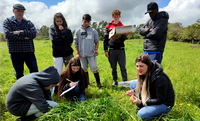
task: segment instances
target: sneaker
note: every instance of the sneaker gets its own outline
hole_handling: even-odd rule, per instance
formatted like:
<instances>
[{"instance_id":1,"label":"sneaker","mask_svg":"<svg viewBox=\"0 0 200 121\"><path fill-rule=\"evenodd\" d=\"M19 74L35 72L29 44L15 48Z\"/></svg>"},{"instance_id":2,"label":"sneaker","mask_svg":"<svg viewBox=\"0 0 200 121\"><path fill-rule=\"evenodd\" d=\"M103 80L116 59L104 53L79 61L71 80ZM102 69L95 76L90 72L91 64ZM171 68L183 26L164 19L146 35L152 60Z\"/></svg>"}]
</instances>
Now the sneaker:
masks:
<instances>
[{"instance_id":1,"label":"sneaker","mask_svg":"<svg viewBox=\"0 0 200 121\"><path fill-rule=\"evenodd\" d=\"M118 85L118 82L116 81L114 81L112 85L114 87Z\"/></svg>"},{"instance_id":2,"label":"sneaker","mask_svg":"<svg viewBox=\"0 0 200 121\"><path fill-rule=\"evenodd\" d=\"M104 86L100 84L96 85L100 88L98 89L104 88Z\"/></svg>"}]
</instances>

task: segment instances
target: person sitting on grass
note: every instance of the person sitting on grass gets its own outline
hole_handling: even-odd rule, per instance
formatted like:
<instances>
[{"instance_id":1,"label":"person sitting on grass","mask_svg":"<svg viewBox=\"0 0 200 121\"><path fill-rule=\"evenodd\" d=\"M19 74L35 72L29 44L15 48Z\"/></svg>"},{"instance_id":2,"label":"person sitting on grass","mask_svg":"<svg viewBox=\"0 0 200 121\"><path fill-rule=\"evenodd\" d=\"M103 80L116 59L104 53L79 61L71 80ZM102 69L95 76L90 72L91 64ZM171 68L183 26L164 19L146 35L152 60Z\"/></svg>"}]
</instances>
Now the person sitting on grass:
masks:
<instances>
[{"instance_id":1,"label":"person sitting on grass","mask_svg":"<svg viewBox=\"0 0 200 121\"><path fill-rule=\"evenodd\" d=\"M45 69L44 69L39 72L32 73L28 75L22 77L15 82L10 89L7 95L6 100L6 107L8 111L12 114L16 116L22 116L19 118L15 120L17 121L28 121L33 120L40 116L44 113L48 112L53 107L57 106L57 102L51 101L50 89L57 85L60 80L59 73L58 75L57 69L52 66L50 66Z\"/></svg>"},{"instance_id":2,"label":"person sitting on grass","mask_svg":"<svg viewBox=\"0 0 200 121\"><path fill-rule=\"evenodd\" d=\"M152 119L152 118L161 114L167 114L172 108L174 106L175 96L174 90L171 82L168 76L163 72L163 68L162 67L159 63L155 61L156 60L152 61L151 60L148 54L143 54L136 58L136 67L138 72L138 76L136 88L134 88L135 86L131 84L136 84L134 83L130 83L131 90L130 90L125 93L129 96L131 96L130 99L132 103L137 104L138 108L137 107L138 113L138 117L142 119L148 119L146 120Z\"/></svg>"},{"instance_id":3,"label":"person sitting on grass","mask_svg":"<svg viewBox=\"0 0 200 121\"><path fill-rule=\"evenodd\" d=\"M60 76L61 80L58 87L58 95L60 96L62 92L66 91L67 90L71 87L73 87L78 81L78 84L71 90L63 95L66 99L69 99L73 101L76 101L77 98L79 102L84 101L86 100L85 95L85 88L89 87L88 86L88 79L84 70L82 69L80 59L76 57L75 57L73 58L72 58L67 66L63 71ZM61 101L63 97L61 95Z\"/></svg>"}]
</instances>

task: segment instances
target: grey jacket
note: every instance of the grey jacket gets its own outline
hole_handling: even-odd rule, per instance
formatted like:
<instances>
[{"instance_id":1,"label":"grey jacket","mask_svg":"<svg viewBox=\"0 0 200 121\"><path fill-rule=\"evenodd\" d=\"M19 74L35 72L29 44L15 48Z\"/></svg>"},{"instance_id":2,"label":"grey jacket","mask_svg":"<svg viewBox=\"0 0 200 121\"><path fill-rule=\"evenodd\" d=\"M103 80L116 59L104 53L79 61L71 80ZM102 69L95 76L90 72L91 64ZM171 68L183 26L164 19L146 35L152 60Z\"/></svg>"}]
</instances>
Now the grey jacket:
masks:
<instances>
[{"instance_id":1,"label":"grey jacket","mask_svg":"<svg viewBox=\"0 0 200 121\"><path fill-rule=\"evenodd\" d=\"M76 30L74 37L74 46L76 47L78 46L79 53L81 57L89 57L94 56L94 52L95 48L94 44L97 43L99 43L99 39L98 32L96 30L89 26L88 28L84 28L82 25L80 28Z\"/></svg>"},{"instance_id":2,"label":"grey jacket","mask_svg":"<svg viewBox=\"0 0 200 121\"><path fill-rule=\"evenodd\" d=\"M25 116L27 113L32 103L33 104L40 110L40 111L44 113L48 111L49 111L49 107L50 107L46 100L51 100L51 98L49 94L46 92L50 90L44 90L44 87L46 87L50 85L51 84L56 84L60 81L60 77L57 71L57 69L52 66L47 67L49 68L44 69L39 72L32 73L21 78L16 81L12 86L9 91L7 95L6 102L6 107L10 113L16 116Z\"/></svg>"},{"instance_id":3,"label":"grey jacket","mask_svg":"<svg viewBox=\"0 0 200 121\"><path fill-rule=\"evenodd\" d=\"M140 28L140 34L143 36L145 36L144 41L144 45L143 50L148 51L159 51L164 52L165 45L166 41L167 32L168 28L168 22L169 16L167 12L163 11L159 12L158 16L153 19L148 20L146 24ZM153 29L153 31L149 32L150 29ZM148 28L145 28L145 26L148 26Z\"/></svg>"}]
</instances>

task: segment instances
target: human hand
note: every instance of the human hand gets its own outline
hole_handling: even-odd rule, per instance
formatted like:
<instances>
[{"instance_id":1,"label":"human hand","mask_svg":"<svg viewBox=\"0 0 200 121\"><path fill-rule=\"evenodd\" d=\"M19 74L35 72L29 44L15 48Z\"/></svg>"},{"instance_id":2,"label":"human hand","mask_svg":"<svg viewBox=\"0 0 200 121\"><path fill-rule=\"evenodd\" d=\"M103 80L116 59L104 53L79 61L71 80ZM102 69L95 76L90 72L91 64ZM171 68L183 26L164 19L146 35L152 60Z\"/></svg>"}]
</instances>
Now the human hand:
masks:
<instances>
[{"instance_id":1,"label":"human hand","mask_svg":"<svg viewBox=\"0 0 200 121\"><path fill-rule=\"evenodd\" d=\"M130 90L126 92L127 97L128 96L130 96L134 95L134 91L132 90Z\"/></svg>"},{"instance_id":2,"label":"human hand","mask_svg":"<svg viewBox=\"0 0 200 121\"><path fill-rule=\"evenodd\" d=\"M77 83L75 82L71 82L70 85L71 88L73 86Z\"/></svg>"},{"instance_id":3,"label":"human hand","mask_svg":"<svg viewBox=\"0 0 200 121\"><path fill-rule=\"evenodd\" d=\"M145 26L145 29L150 28L147 26Z\"/></svg>"},{"instance_id":4,"label":"human hand","mask_svg":"<svg viewBox=\"0 0 200 121\"><path fill-rule=\"evenodd\" d=\"M61 24L59 27L59 30L63 30L64 28Z\"/></svg>"},{"instance_id":5,"label":"human hand","mask_svg":"<svg viewBox=\"0 0 200 121\"><path fill-rule=\"evenodd\" d=\"M107 51L105 53L106 58L107 57L109 57L109 55Z\"/></svg>"},{"instance_id":6,"label":"human hand","mask_svg":"<svg viewBox=\"0 0 200 121\"><path fill-rule=\"evenodd\" d=\"M76 53L76 57L80 59L81 59L80 54L78 53Z\"/></svg>"},{"instance_id":7,"label":"human hand","mask_svg":"<svg viewBox=\"0 0 200 121\"><path fill-rule=\"evenodd\" d=\"M27 37L26 37L23 39L31 39Z\"/></svg>"},{"instance_id":8,"label":"human hand","mask_svg":"<svg viewBox=\"0 0 200 121\"><path fill-rule=\"evenodd\" d=\"M150 32L154 30L155 29L151 29L149 30Z\"/></svg>"},{"instance_id":9,"label":"human hand","mask_svg":"<svg viewBox=\"0 0 200 121\"><path fill-rule=\"evenodd\" d=\"M97 50L94 51L95 56L99 56L97 55L99 54Z\"/></svg>"},{"instance_id":10,"label":"human hand","mask_svg":"<svg viewBox=\"0 0 200 121\"><path fill-rule=\"evenodd\" d=\"M13 31L13 33L17 34L21 33L18 31Z\"/></svg>"},{"instance_id":11,"label":"human hand","mask_svg":"<svg viewBox=\"0 0 200 121\"><path fill-rule=\"evenodd\" d=\"M132 103L141 104L141 100L133 95L130 97L130 99Z\"/></svg>"},{"instance_id":12,"label":"human hand","mask_svg":"<svg viewBox=\"0 0 200 121\"><path fill-rule=\"evenodd\" d=\"M128 36L131 32L126 32L125 34L124 32L124 36Z\"/></svg>"}]
</instances>

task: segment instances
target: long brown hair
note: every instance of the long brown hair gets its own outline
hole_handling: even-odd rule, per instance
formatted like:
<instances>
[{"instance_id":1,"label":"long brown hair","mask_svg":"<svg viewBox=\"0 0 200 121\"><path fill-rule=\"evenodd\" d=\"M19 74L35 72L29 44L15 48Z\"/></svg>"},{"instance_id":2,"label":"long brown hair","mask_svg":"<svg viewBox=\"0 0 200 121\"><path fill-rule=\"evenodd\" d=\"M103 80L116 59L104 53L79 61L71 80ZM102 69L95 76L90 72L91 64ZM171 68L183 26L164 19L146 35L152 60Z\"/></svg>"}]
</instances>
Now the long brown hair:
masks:
<instances>
[{"instance_id":1,"label":"long brown hair","mask_svg":"<svg viewBox=\"0 0 200 121\"><path fill-rule=\"evenodd\" d=\"M63 22L62 26L65 28L69 27L68 26L66 21L63 15L61 15L63 14L59 12L54 15L54 19L53 24L56 31L57 33L59 30L58 25L57 27L55 20L57 19L55 18L60 18L64 21Z\"/></svg>"},{"instance_id":2,"label":"long brown hair","mask_svg":"<svg viewBox=\"0 0 200 121\"><path fill-rule=\"evenodd\" d=\"M80 80L78 86L80 87L78 88L85 91L85 87L86 88L88 87L88 83L85 71L82 69L81 64L79 58L75 57L74 57L70 59L69 63L66 67L62 72L60 75L61 80L58 87L58 94L59 96L62 92L62 90L65 84L67 83L66 78L70 80L72 80L72 71L71 67L74 66L79 66L80 68L76 73L80 74L79 77L80 75ZM62 97L59 98L62 100Z\"/></svg>"},{"instance_id":3,"label":"long brown hair","mask_svg":"<svg viewBox=\"0 0 200 121\"><path fill-rule=\"evenodd\" d=\"M141 54L141 55L137 57L135 63L140 62L141 62L147 65L148 67L145 78L143 80L142 77L143 76L145 75L139 75L138 73L138 78L137 85L135 90L136 92L136 94L139 98L139 94L141 94L142 101L143 105L146 105L146 101L149 99L150 95L150 90L149 92L150 84L150 76L152 65L151 59L150 58L148 54ZM143 85L141 89L141 81L143 81Z\"/></svg>"}]
</instances>

